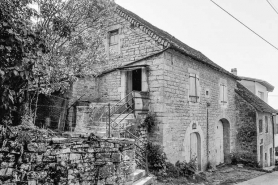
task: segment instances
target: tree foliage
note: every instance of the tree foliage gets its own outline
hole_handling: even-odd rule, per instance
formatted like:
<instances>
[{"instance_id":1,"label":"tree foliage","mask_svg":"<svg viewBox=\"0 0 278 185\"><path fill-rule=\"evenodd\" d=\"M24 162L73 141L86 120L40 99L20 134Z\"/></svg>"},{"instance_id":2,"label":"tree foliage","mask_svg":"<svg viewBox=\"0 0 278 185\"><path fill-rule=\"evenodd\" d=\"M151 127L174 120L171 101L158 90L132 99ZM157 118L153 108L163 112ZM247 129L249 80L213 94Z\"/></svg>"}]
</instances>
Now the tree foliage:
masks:
<instances>
[{"instance_id":1,"label":"tree foliage","mask_svg":"<svg viewBox=\"0 0 278 185\"><path fill-rule=\"evenodd\" d=\"M103 44L103 38L107 32L103 29L105 26L113 12L114 5L113 0L69 0L65 1L59 0L35 0L38 12L38 13L35 19L36 23L36 28L43 36L49 49L49 53L45 54L38 64L38 70L41 74L42 82L45 86L41 87L43 93L48 93L57 90L66 89L70 83L78 77L93 75L97 73L96 65L106 60Z\"/></svg>"},{"instance_id":2,"label":"tree foliage","mask_svg":"<svg viewBox=\"0 0 278 185\"><path fill-rule=\"evenodd\" d=\"M22 104L26 101L28 86L29 82L34 81L33 67L40 56L47 51L44 41L39 34L32 28L31 17L35 15L35 11L27 5L33 2L30 0L1 0L0 5L0 93L1 97L0 102L0 118L1 124L20 124L20 111Z\"/></svg>"}]
</instances>

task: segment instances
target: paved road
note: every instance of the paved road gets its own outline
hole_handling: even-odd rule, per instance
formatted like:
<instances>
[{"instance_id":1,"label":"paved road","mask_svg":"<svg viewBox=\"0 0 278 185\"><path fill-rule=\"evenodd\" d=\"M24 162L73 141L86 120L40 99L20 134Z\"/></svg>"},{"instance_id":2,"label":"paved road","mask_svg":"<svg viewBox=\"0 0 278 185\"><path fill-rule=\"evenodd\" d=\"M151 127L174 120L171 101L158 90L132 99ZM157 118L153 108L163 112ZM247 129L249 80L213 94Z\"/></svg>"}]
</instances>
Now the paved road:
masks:
<instances>
[{"instance_id":1,"label":"paved road","mask_svg":"<svg viewBox=\"0 0 278 185\"><path fill-rule=\"evenodd\" d=\"M268 173L266 174L255 178L238 184L236 185L278 185L278 171L274 171L276 172Z\"/></svg>"}]
</instances>

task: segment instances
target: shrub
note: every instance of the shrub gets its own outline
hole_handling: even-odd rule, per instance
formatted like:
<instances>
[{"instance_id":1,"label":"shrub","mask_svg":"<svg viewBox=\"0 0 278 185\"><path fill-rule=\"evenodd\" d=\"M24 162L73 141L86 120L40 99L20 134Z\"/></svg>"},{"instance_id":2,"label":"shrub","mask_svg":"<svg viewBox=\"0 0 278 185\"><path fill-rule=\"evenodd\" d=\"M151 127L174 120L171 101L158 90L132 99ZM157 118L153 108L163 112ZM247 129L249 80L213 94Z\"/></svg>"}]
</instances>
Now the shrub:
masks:
<instances>
[{"instance_id":1,"label":"shrub","mask_svg":"<svg viewBox=\"0 0 278 185\"><path fill-rule=\"evenodd\" d=\"M167 158L165 153L163 151L162 147L159 145L154 144L150 142L148 142L146 146L147 155L148 159L148 166L151 171L155 171L157 172L162 170L165 169L166 163Z\"/></svg>"},{"instance_id":2,"label":"shrub","mask_svg":"<svg viewBox=\"0 0 278 185\"><path fill-rule=\"evenodd\" d=\"M192 159L188 162L185 161L181 162L177 161L175 165L179 170L180 176L186 177L191 176L193 176L196 172L197 170L196 159Z\"/></svg>"},{"instance_id":3,"label":"shrub","mask_svg":"<svg viewBox=\"0 0 278 185\"><path fill-rule=\"evenodd\" d=\"M153 133L155 129L156 122L155 115L154 113L148 113L148 114L143 123L142 122L142 127L146 128L147 132L149 133Z\"/></svg>"},{"instance_id":4,"label":"shrub","mask_svg":"<svg viewBox=\"0 0 278 185\"><path fill-rule=\"evenodd\" d=\"M238 153L232 153L231 156L231 164L235 165L238 164L244 164L246 166L252 167L256 168L260 166L259 165L256 161L256 156L254 155L249 154L251 153L245 152L242 152Z\"/></svg>"}]
</instances>

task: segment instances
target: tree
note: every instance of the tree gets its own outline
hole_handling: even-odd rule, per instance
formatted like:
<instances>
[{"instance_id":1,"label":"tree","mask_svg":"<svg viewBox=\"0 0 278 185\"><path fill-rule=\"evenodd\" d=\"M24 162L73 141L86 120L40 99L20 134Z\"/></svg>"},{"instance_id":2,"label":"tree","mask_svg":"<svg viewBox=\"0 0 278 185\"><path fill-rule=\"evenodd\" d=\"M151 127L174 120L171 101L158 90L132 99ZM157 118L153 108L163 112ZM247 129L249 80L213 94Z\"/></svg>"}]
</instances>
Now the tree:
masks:
<instances>
[{"instance_id":1,"label":"tree","mask_svg":"<svg viewBox=\"0 0 278 185\"><path fill-rule=\"evenodd\" d=\"M50 93L56 90L64 90L78 77L93 75L97 73L96 64L103 63L106 59L103 44L103 38L105 34L104 28L110 17L113 14L114 4L113 0L69 0L65 1L59 0L35 0L35 4L38 8L38 13L35 19L36 23L35 25L37 30L42 34L46 41L46 44L49 49L48 53L44 54L42 59L38 62L36 74L40 76L42 85L39 90L43 93Z\"/></svg>"},{"instance_id":2,"label":"tree","mask_svg":"<svg viewBox=\"0 0 278 185\"><path fill-rule=\"evenodd\" d=\"M30 81L34 81L33 68L36 62L42 55L42 54L47 52L46 46L40 34L33 29L32 26L31 17L35 15L35 12L27 5L33 2L30 0L1 0L0 5L0 93L1 97L0 102L0 123L6 125L16 125L20 123L22 106L27 100L28 87Z\"/></svg>"}]
</instances>

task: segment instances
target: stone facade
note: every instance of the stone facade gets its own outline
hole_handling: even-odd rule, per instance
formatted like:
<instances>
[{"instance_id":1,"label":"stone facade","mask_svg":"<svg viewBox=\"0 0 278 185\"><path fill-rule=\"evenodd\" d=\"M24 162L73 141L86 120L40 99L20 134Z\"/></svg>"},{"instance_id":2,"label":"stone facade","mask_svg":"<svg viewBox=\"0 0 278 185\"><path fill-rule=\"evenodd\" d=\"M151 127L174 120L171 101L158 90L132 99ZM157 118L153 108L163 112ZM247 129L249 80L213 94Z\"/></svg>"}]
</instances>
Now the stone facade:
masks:
<instances>
[{"instance_id":1,"label":"stone facade","mask_svg":"<svg viewBox=\"0 0 278 185\"><path fill-rule=\"evenodd\" d=\"M87 100L95 103L114 103L119 101L126 95L127 87L129 80L128 71L132 71L132 67L142 69L144 76L144 91L149 91L149 111L155 113L157 120L157 126L155 131L152 135L151 140L163 146L169 160L173 163L177 161L189 161L192 157L192 150L196 150L198 161L199 170L205 170L208 162L214 166L228 160L230 153L237 152L237 134L238 122L242 115L239 109L243 107L236 104L236 95L235 91L237 82L237 78L219 68L212 67L197 59L180 52L165 45L161 44L161 38L154 36L150 37L149 30L141 26L136 26L129 19L117 14L116 13L111 22L107 27L107 32L118 28L120 37L119 47L116 54L109 54L109 62L98 66L105 72L91 80L86 82L80 81L73 85L73 91L72 98L76 99L82 95L86 90L92 91L95 97L88 97ZM192 73L198 82L196 86L197 96L195 104L192 100L191 95L190 80ZM192 148L192 137L196 138L196 148ZM107 38L104 38L104 47L109 51L107 44ZM121 66L131 69L118 68Z\"/></svg>"},{"instance_id":2,"label":"stone facade","mask_svg":"<svg viewBox=\"0 0 278 185\"><path fill-rule=\"evenodd\" d=\"M26 184L30 185L47 184L70 184L74 185L83 184L132 184L133 180L133 173L135 170L135 159L134 140L128 139L98 139L93 137L85 138L59 138L48 136L44 137L47 132L36 130L19 128L12 132L1 127L1 138L6 138L1 143L0 157L1 161L0 174L1 179L0 184Z\"/></svg>"}]
</instances>

